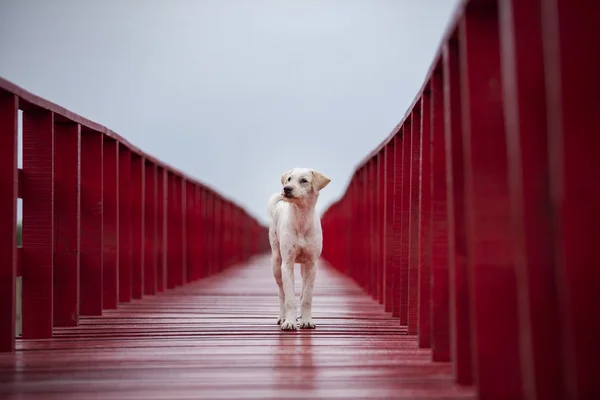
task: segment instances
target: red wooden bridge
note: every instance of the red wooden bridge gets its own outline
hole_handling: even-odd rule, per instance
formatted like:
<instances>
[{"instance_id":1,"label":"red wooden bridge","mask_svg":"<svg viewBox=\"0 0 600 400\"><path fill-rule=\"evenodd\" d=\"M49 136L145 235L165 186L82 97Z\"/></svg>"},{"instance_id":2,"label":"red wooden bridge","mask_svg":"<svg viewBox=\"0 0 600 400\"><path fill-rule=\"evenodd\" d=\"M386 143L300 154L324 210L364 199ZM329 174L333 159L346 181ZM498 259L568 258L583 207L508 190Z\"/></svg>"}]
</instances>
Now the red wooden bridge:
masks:
<instances>
[{"instance_id":1,"label":"red wooden bridge","mask_svg":"<svg viewBox=\"0 0 600 400\"><path fill-rule=\"evenodd\" d=\"M0 399L274 399L278 398L411 399L600 399L600 314L597 301L600 288L597 235L600 218L599 146L600 1L594 0L474 0L461 2L422 87L406 115L390 136L357 167L344 195L323 214L324 247L313 311L317 329L283 333L275 323L279 305L268 259L267 229L236 204L201 182L145 153L111 130L38 97L5 80L0 82ZM17 198L23 199L22 247L17 246ZM22 147L18 145L18 113L22 112ZM17 151L22 151L23 168L17 168Z\"/></svg>"}]
</instances>

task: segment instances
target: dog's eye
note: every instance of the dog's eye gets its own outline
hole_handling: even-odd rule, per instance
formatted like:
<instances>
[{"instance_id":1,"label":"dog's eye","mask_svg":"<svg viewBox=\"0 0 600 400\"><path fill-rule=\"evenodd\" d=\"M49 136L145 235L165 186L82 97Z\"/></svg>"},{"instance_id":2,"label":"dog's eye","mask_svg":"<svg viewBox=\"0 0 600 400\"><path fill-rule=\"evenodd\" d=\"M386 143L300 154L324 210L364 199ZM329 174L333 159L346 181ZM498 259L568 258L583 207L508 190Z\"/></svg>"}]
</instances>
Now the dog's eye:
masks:
<instances>
[{"instance_id":1,"label":"dog's eye","mask_svg":"<svg viewBox=\"0 0 600 400\"><path fill-rule=\"evenodd\" d=\"M291 177L289 177L288 180L288 182L291 181Z\"/></svg>"},{"instance_id":2,"label":"dog's eye","mask_svg":"<svg viewBox=\"0 0 600 400\"><path fill-rule=\"evenodd\" d=\"M301 179L300 183L305 184L303 183L307 183L307 180L305 179Z\"/></svg>"}]
</instances>

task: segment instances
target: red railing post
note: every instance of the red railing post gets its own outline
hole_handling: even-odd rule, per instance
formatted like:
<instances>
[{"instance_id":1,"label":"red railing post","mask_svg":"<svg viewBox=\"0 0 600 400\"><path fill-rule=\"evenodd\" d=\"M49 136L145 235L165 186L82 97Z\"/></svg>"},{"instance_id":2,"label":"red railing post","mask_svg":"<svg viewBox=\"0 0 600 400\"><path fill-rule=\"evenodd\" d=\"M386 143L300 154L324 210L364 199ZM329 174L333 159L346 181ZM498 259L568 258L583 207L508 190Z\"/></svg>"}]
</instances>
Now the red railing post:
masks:
<instances>
[{"instance_id":1,"label":"red railing post","mask_svg":"<svg viewBox=\"0 0 600 400\"><path fill-rule=\"evenodd\" d=\"M519 305L520 353L524 393L526 398L551 399L566 399L565 384L563 377L564 363L561 348L560 325L555 267L557 261L555 252L547 251L556 247L553 236L553 221L548 216L547 208L539 205L551 203L549 153L540 149L547 149L549 144L546 105L545 72L543 55L541 22L542 14L541 0L524 2L511 0L499 2L503 87L509 170L509 182L513 227L512 231Z\"/></svg>"},{"instance_id":2,"label":"red railing post","mask_svg":"<svg viewBox=\"0 0 600 400\"><path fill-rule=\"evenodd\" d=\"M81 213L80 220L81 237L80 242L80 315L102 315L103 303L103 213L104 206L103 191L103 134L81 127L80 194Z\"/></svg>"},{"instance_id":3,"label":"red railing post","mask_svg":"<svg viewBox=\"0 0 600 400\"><path fill-rule=\"evenodd\" d=\"M185 183L185 211L186 215L184 216L185 236L186 262L185 266L186 272L186 283L195 280L195 275L196 263L195 252L197 244L195 235L197 222L196 221L197 214L196 213L196 190L195 185L192 181L186 180Z\"/></svg>"},{"instance_id":4,"label":"red railing post","mask_svg":"<svg viewBox=\"0 0 600 400\"><path fill-rule=\"evenodd\" d=\"M0 91L0 258L0 352L13 351L15 346L16 277L17 261L17 240L16 232L17 214L18 178L17 159L18 99L16 95Z\"/></svg>"},{"instance_id":5,"label":"red railing post","mask_svg":"<svg viewBox=\"0 0 600 400\"><path fill-rule=\"evenodd\" d=\"M450 288L450 299L451 347L455 378L458 383L465 385L473 383L472 348L472 342L470 321L469 286L469 275L468 264L470 255L466 240L465 191L465 173L463 155L463 139L461 105L461 84L459 72L459 49L457 39L453 37L443 50L444 99L446 162L447 205L448 229L448 264Z\"/></svg>"},{"instance_id":6,"label":"red railing post","mask_svg":"<svg viewBox=\"0 0 600 400\"><path fill-rule=\"evenodd\" d=\"M207 199L207 189L204 187L198 187L199 205L199 217L198 222L200 230L198 240L199 261L198 270L198 279L205 278L208 274L208 258L207 254L208 248L207 244L208 228L208 223L206 211Z\"/></svg>"},{"instance_id":7,"label":"red railing post","mask_svg":"<svg viewBox=\"0 0 600 400\"><path fill-rule=\"evenodd\" d=\"M400 299L400 308L399 312L400 322L401 326L408 326L408 320L409 262L410 211L410 180L411 158L412 149L411 146L411 119L406 119L402 128L402 150L403 164L401 200L401 256L399 289Z\"/></svg>"},{"instance_id":8,"label":"red railing post","mask_svg":"<svg viewBox=\"0 0 600 400\"><path fill-rule=\"evenodd\" d=\"M551 203L549 212L554 222L554 248L545 250L554 252L559 296L560 327L566 387L566 398L575 399L600 398L598 375L600 368L600 347L596 346L600 333L600 314L598 310L598 289L600 280L597 235L600 218L600 185L597 177L600 141L600 120L597 116L600 81L598 73L600 33L598 26L600 19L600 1L586 0L575 3L563 0L542 0L542 25L547 101Z\"/></svg>"},{"instance_id":9,"label":"red railing post","mask_svg":"<svg viewBox=\"0 0 600 400\"><path fill-rule=\"evenodd\" d=\"M187 180L182 177L178 177L178 186L179 204L181 205L181 209L178 215L180 221L179 226L180 238L179 255L181 266L181 272L178 276L178 285L184 285L187 281L187 225L186 220L188 215L187 192Z\"/></svg>"},{"instance_id":10,"label":"red railing post","mask_svg":"<svg viewBox=\"0 0 600 400\"><path fill-rule=\"evenodd\" d=\"M442 68L436 68L431 78L431 133L432 147L431 170L431 217L432 243L431 247L432 257L431 271L432 275L431 298L432 360L437 361L450 361L449 281L448 262L448 219L446 173L446 155L444 135L444 106Z\"/></svg>"},{"instance_id":11,"label":"red railing post","mask_svg":"<svg viewBox=\"0 0 600 400\"><path fill-rule=\"evenodd\" d=\"M402 128L396 133L393 138L394 144L394 163L395 167L393 189L394 193L394 197L392 219L393 233L392 254L391 276L392 282L392 294L393 298L392 305L392 313L393 317L400 317L401 289L401 284L402 244L402 193L403 183L402 185L403 173Z\"/></svg>"},{"instance_id":12,"label":"red railing post","mask_svg":"<svg viewBox=\"0 0 600 400\"><path fill-rule=\"evenodd\" d=\"M158 190L157 167L155 163L145 158L144 165L144 193L144 203L144 243L143 247L144 255L144 295L153 295L157 293L158 270L157 268L159 261L159 249L160 245L159 236Z\"/></svg>"},{"instance_id":13,"label":"red railing post","mask_svg":"<svg viewBox=\"0 0 600 400\"><path fill-rule=\"evenodd\" d=\"M502 81L499 66L501 62L497 5L490 5L473 3L467 6L464 17L459 23L459 53L462 90L461 97L462 102L465 179L465 197L466 223L471 302L472 307L471 328L474 335L475 355L474 360L475 374L478 392L482 398L513 399L522 398L523 394L519 353L517 304L514 257L511 227L511 215L508 182L508 164L503 106ZM501 373L502 381L497 379Z\"/></svg>"},{"instance_id":14,"label":"red railing post","mask_svg":"<svg viewBox=\"0 0 600 400\"><path fill-rule=\"evenodd\" d=\"M130 205L131 219L131 259L132 299L141 299L144 291L144 287L145 231L144 225L145 221L145 208L146 204L145 199L145 162L143 157L132 152L131 155Z\"/></svg>"},{"instance_id":15,"label":"red railing post","mask_svg":"<svg viewBox=\"0 0 600 400\"><path fill-rule=\"evenodd\" d=\"M54 113L46 110L34 108L23 112L23 216L22 241L23 245L22 286L22 338L52 338L53 318L53 269L54 233Z\"/></svg>"},{"instance_id":16,"label":"red railing post","mask_svg":"<svg viewBox=\"0 0 600 400\"><path fill-rule=\"evenodd\" d=\"M214 197L213 192L207 189L205 195L206 200L205 207L206 234L204 235L205 239L205 276L209 276L213 274L214 270L215 239L214 222Z\"/></svg>"},{"instance_id":17,"label":"red railing post","mask_svg":"<svg viewBox=\"0 0 600 400\"><path fill-rule=\"evenodd\" d=\"M182 265L181 263L180 250L182 246L181 241L181 228L180 224L181 206L181 189L178 183L178 178L172 171L167 171L167 178L168 212L167 227L168 237L167 241L168 245L167 268L167 280L166 289L172 289L179 285Z\"/></svg>"},{"instance_id":18,"label":"red railing post","mask_svg":"<svg viewBox=\"0 0 600 400\"><path fill-rule=\"evenodd\" d=\"M164 168L157 166L157 198L157 250L156 254L157 260L157 292L163 292L167 286L167 273L168 237L168 209L167 172Z\"/></svg>"},{"instance_id":19,"label":"red railing post","mask_svg":"<svg viewBox=\"0 0 600 400\"><path fill-rule=\"evenodd\" d=\"M432 252L431 217L431 198L432 184L431 173L432 145L430 125L431 125L431 102L430 89L426 88L420 101L421 111L421 133L420 137L421 143L420 147L421 169L420 196L420 231L419 238L420 242L419 279L419 302L418 335L420 348L431 348L431 288L432 284L431 273Z\"/></svg>"},{"instance_id":20,"label":"red railing post","mask_svg":"<svg viewBox=\"0 0 600 400\"><path fill-rule=\"evenodd\" d=\"M118 298L121 303L131 302L132 296L132 231L131 182L131 152L123 143L118 143L119 193L119 259L118 278L119 294Z\"/></svg>"},{"instance_id":21,"label":"red railing post","mask_svg":"<svg viewBox=\"0 0 600 400\"><path fill-rule=\"evenodd\" d=\"M407 331L409 335L416 335L418 332L418 309L419 287L420 249L420 208L421 154L421 131L421 118L419 105L416 104L410 116L411 128L409 132L405 132L405 135L410 135L410 155L409 190L408 245L408 308Z\"/></svg>"},{"instance_id":22,"label":"red railing post","mask_svg":"<svg viewBox=\"0 0 600 400\"><path fill-rule=\"evenodd\" d=\"M119 229L119 191L118 142L115 140L104 136L103 141L103 204L102 223L103 261L102 272L103 276L102 287L103 294L102 305L104 309L117 309L119 290L119 254L120 250Z\"/></svg>"},{"instance_id":23,"label":"red railing post","mask_svg":"<svg viewBox=\"0 0 600 400\"><path fill-rule=\"evenodd\" d=\"M221 264L222 256L221 252L222 248L222 233L223 229L222 210L222 200L217 194L213 193L213 234L214 238L213 245L213 267L212 272L213 274L217 273L221 271Z\"/></svg>"},{"instance_id":24,"label":"red railing post","mask_svg":"<svg viewBox=\"0 0 600 400\"><path fill-rule=\"evenodd\" d=\"M59 122L55 121L54 126L54 263L53 281L54 317L53 325L61 327L70 326L77 326L79 322L80 272L80 152L81 148L80 135L80 125L72 122Z\"/></svg>"},{"instance_id":25,"label":"red railing post","mask_svg":"<svg viewBox=\"0 0 600 400\"><path fill-rule=\"evenodd\" d=\"M395 181L395 137L385 146L384 151L385 176L384 181L384 211L383 215L384 225L384 279L385 285L384 302L385 312L392 312L393 308L394 289L393 281L395 277L393 268L394 254L394 225L393 227L394 217ZM352 214L346 216L347 219L352 220Z\"/></svg>"},{"instance_id":26,"label":"red railing post","mask_svg":"<svg viewBox=\"0 0 600 400\"><path fill-rule=\"evenodd\" d=\"M386 246L386 239L385 235L386 231L385 227L386 223L385 217L386 197L386 160L385 158L386 148L383 148L380 152L378 156L378 213L377 219L378 223L378 300L379 304L385 304L386 283L385 279L386 259L385 244ZM340 204L342 207L338 206L337 211L340 221L340 223L345 224L345 219L342 214L343 211L343 204Z\"/></svg>"},{"instance_id":27,"label":"red railing post","mask_svg":"<svg viewBox=\"0 0 600 400\"><path fill-rule=\"evenodd\" d=\"M372 159L366 166L367 191L366 204L366 213L368 228L366 232L368 240L364 241L368 244L367 251L368 257L366 285L367 292L375 299L377 297L375 284L377 261L377 247L376 224L376 198L377 194L376 163L376 159Z\"/></svg>"}]
</instances>

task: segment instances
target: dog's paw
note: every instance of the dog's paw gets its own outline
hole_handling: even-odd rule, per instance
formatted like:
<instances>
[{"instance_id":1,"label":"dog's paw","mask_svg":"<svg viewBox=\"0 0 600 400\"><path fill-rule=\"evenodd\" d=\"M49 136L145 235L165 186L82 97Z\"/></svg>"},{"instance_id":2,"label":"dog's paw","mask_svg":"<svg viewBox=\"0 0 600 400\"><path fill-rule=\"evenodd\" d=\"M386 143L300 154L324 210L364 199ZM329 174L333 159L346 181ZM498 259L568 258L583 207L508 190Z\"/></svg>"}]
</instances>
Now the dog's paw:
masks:
<instances>
[{"instance_id":1,"label":"dog's paw","mask_svg":"<svg viewBox=\"0 0 600 400\"><path fill-rule=\"evenodd\" d=\"M311 320L313 319L307 319L305 320L300 320L300 328L303 329L314 329L316 328L316 324Z\"/></svg>"},{"instance_id":2,"label":"dog's paw","mask_svg":"<svg viewBox=\"0 0 600 400\"><path fill-rule=\"evenodd\" d=\"M283 324L284 318L285 317L278 317L277 320L277 325L281 325L282 322Z\"/></svg>"},{"instance_id":3,"label":"dog's paw","mask_svg":"<svg viewBox=\"0 0 600 400\"><path fill-rule=\"evenodd\" d=\"M297 328L296 322L294 321L284 320L281 324L281 330L296 330Z\"/></svg>"}]
</instances>

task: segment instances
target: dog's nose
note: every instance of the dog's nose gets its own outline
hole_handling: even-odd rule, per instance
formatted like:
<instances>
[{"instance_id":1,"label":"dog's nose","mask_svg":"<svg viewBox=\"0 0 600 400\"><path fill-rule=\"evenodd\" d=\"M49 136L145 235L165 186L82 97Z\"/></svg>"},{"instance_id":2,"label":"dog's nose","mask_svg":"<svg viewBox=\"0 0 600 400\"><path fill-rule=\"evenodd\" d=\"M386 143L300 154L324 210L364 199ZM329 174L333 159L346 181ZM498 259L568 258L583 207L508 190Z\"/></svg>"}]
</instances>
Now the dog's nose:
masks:
<instances>
[{"instance_id":1,"label":"dog's nose","mask_svg":"<svg viewBox=\"0 0 600 400\"><path fill-rule=\"evenodd\" d=\"M285 186L284 189L284 193L286 194L290 194L292 192L293 188L289 186Z\"/></svg>"}]
</instances>

